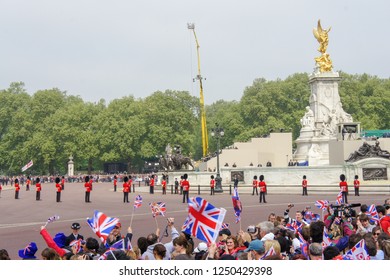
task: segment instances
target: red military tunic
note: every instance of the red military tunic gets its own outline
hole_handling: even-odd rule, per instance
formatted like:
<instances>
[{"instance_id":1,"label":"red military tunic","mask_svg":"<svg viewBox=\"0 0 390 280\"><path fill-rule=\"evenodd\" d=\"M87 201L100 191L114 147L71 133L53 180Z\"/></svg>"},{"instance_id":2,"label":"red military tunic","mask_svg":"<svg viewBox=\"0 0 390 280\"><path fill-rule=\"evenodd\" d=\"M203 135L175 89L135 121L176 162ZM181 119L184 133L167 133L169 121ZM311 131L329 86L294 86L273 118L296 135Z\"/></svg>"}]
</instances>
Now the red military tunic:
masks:
<instances>
[{"instance_id":1,"label":"red military tunic","mask_svg":"<svg viewBox=\"0 0 390 280\"><path fill-rule=\"evenodd\" d=\"M19 183L15 183L14 187L15 185L15 191L20 191L20 187Z\"/></svg>"},{"instance_id":2,"label":"red military tunic","mask_svg":"<svg viewBox=\"0 0 390 280\"><path fill-rule=\"evenodd\" d=\"M162 188L165 189L166 187L166 183L167 185L166 180L162 180Z\"/></svg>"},{"instance_id":3,"label":"red military tunic","mask_svg":"<svg viewBox=\"0 0 390 280\"><path fill-rule=\"evenodd\" d=\"M56 182L55 188L56 186L57 192L59 192L60 193L62 189L62 188L61 184L57 183Z\"/></svg>"},{"instance_id":4,"label":"red military tunic","mask_svg":"<svg viewBox=\"0 0 390 280\"><path fill-rule=\"evenodd\" d=\"M354 183L354 188L359 188L360 186L360 181L356 179L355 179L353 183Z\"/></svg>"},{"instance_id":5,"label":"red military tunic","mask_svg":"<svg viewBox=\"0 0 390 280\"><path fill-rule=\"evenodd\" d=\"M215 186L215 179L211 179L210 183L210 187L213 189Z\"/></svg>"},{"instance_id":6,"label":"red military tunic","mask_svg":"<svg viewBox=\"0 0 390 280\"><path fill-rule=\"evenodd\" d=\"M91 186L90 182L85 182L84 186L86 191L87 192L91 192L92 189Z\"/></svg>"},{"instance_id":7,"label":"red military tunic","mask_svg":"<svg viewBox=\"0 0 390 280\"><path fill-rule=\"evenodd\" d=\"M36 191L39 192L41 191L41 183L36 183Z\"/></svg>"},{"instance_id":8,"label":"red military tunic","mask_svg":"<svg viewBox=\"0 0 390 280\"><path fill-rule=\"evenodd\" d=\"M252 184L253 188L257 188L259 184L260 183L256 180L253 180Z\"/></svg>"},{"instance_id":9,"label":"red military tunic","mask_svg":"<svg viewBox=\"0 0 390 280\"><path fill-rule=\"evenodd\" d=\"M123 192L127 193L130 192L130 186L128 182L124 182L123 185Z\"/></svg>"},{"instance_id":10,"label":"red military tunic","mask_svg":"<svg viewBox=\"0 0 390 280\"><path fill-rule=\"evenodd\" d=\"M303 188L307 188L307 181L305 178L302 182L302 186Z\"/></svg>"},{"instance_id":11,"label":"red military tunic","mask_svg":"<svg viewBox=\"0 0 390 280\"><path fill-rule=\"evenodd\" d=\"M339 183L340 188L342 192L347 192L348 190L348 185L346 181L343 181Z\"/></svg>"},{"instance_id":12,"label":"red military tunic","mask_svg":"<svg viewBox=\"0 0 390 280\"><path fill-rule=\"evenodd\" d=\"M265 194L266 190L266 183L263 181L261 181L259 182L260 192L264 192Z\"/></svg>"},{"instance_id":13,"label":"red military tunic","mask_svg":"<svg viewBox=\"0 0 390 280\"><path fill-rule=\"evenodd\" d=\"M189 181L185 180L184 179L182 183L183 187L183 191L189 191L190 187L190 185Z\"/></svg>"}]
</instances>

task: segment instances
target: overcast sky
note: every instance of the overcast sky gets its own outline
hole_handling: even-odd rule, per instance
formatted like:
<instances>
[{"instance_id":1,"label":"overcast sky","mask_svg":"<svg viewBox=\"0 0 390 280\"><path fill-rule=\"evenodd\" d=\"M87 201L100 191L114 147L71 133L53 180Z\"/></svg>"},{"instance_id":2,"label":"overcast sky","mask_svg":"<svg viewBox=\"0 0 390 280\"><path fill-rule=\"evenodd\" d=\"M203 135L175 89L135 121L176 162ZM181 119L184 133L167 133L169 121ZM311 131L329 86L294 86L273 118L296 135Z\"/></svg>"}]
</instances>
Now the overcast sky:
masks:
<instances>
[{"instance_id":1,"label":"overcast sky","mask_svg":"<svg viewBox=\"0 0 390 280\"><path fill-rule=\"evenodd\" d=\"M129 0L0 0L0 89L7 89L11 82L23 81L30 95L41 89L59 88L69 95L78 95L86 101L97 101L103 98L108 101L130 95L136 98L143 98L159 90L185 90L198 97L200 85L192 80L197 74L196 46L193 34L187 28L187 22L195 23L195 30L200 46L201 75L207 79L203 82L205 103L210 104L218 100L240 100L245 88L251 85L254 79L263 77L268 80L283 79L294 73L312 72L315 65L314 58L319 55L317 49L319 45L312 32L320 18L323 28L330 27L328 52L333 62L334 68L352 74L366 73L389 79L390 59L390 15L390 0L354 0L242 0L238 1L222 0L141 0L137 1Z\"/></svg>"}]
</instances>

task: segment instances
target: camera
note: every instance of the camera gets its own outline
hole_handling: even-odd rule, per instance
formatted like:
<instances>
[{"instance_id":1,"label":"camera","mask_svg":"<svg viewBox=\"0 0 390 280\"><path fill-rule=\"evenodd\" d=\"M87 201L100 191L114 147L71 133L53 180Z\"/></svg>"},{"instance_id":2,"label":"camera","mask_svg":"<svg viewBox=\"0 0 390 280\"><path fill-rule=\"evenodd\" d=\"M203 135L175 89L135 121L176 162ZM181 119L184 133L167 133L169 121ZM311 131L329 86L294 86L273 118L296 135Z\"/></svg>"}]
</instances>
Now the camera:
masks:
<instances>
[{"instance_id":1,"label":"camera","mask_svg":"<svg viewBox=\"0 0 390 280\"><path fill-rule=\"evenodd\" d=\"M290 208L294 207L294 204L289 203L287 207Z\"/></svg>"},{"instance_id":2,"label":"camera","mask_svg":"<svg viewBox=\"0 0 390 280\"><path fill-rule=\"evenodd\" d=\"M247 231L248 233L253 234L257 232L257 230L256 226L252 225L250 225L249 227L248 225Z\"/></svg>"},{"instance_id":3,"label":"camera","mask_svg":"<svg viewBox=\"0 0 390 280\"><path fill-rule=\"evenodd\" d=\"M355 207L359 207L362 205L359 203L355 203L357 204L343 204L335 205L331 204L330 206L331 208L334 212L334 216L337 217L341 217L343 216L347 218L356 216L356 211L353 209L351 209Z\"/></svg>"}]
</instances>

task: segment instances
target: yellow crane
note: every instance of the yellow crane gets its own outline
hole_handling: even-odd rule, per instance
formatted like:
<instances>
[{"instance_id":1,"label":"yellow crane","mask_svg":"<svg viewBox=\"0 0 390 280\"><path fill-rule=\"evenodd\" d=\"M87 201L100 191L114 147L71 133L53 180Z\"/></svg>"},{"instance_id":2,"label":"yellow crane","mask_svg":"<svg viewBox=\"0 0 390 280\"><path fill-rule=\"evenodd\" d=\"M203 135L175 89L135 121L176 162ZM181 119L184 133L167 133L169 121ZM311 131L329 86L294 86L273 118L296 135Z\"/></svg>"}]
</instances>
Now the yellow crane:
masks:
<instances>
[{"instance_id":1,"label":"yellow crane","mask_svg":"<svg viewBox=\"0 0 390 280\"><path fill-rule=\"evenodd\" d=\"M200 46L195 32L195 24L193 23L188 23L187 26L189 30L192 30L194 35L197 49L198 74L196 77L197 80L199 80L200 88L200 107L201 123L202 137L203 157L207 156L208 154L208 134L207 129L206 118L204 100L202 81L203 77L202 79L200 68L200 59L199 50Z\"/></svg>"}]
</instances>

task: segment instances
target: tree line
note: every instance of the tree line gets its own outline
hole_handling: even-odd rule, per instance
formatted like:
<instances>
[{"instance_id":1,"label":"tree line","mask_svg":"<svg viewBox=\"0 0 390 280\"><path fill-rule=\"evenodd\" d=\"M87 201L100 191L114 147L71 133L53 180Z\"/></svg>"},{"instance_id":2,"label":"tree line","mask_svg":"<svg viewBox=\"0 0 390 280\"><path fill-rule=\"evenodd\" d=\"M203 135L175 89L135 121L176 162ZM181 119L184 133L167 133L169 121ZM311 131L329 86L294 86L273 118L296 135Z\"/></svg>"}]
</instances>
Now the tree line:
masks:
<instances>
[{"instance_id":1,"label":"tree line","mask_svg":"<svg viewBox=\"0 0 390 280\"><path fill-rule=\"evenodd\" d=\"M101 170L104 162L127 162L130 171L141 172L145 161L154 161L165 152L165 148L168 143L181 145L183 153L197 160L201 159L202 153L199 98L186 91L157 91L144 98L136 98L129 96L113 100L108 105L104 99L94 103L84 101L78 96L69 95L57 88L38 91L32 94L27 93L22 82L14 82L8 88L0 91L0 174L7 175L20 174L22 166L33 158L34 166L26 172L36 174L66 174L69 156L73 156L76 170L85 170L89 172ZM299 136L300 126L300 118L305 114L305 108L309 103L310 89L308 83L308 73L297 73L286 78L271 81L261 78L254 80L252 85L245 87L240 101L228 101L220 100L206 107L207 126L210 131L217 123L224 128L225 134L221 141L221 147L232 145L235 141L247 141L251 138L268 134L270 130L278 131L282 129L292 132L294 140ZM383 79L366 74L355 75L339 72L342 78L339 91L344 110L352 115L355 121L360 121L363 129L389 129L390 79ZM209 149L212 154L216 149L216 141L209 132Z\"/></svg>"}]
</instances>

